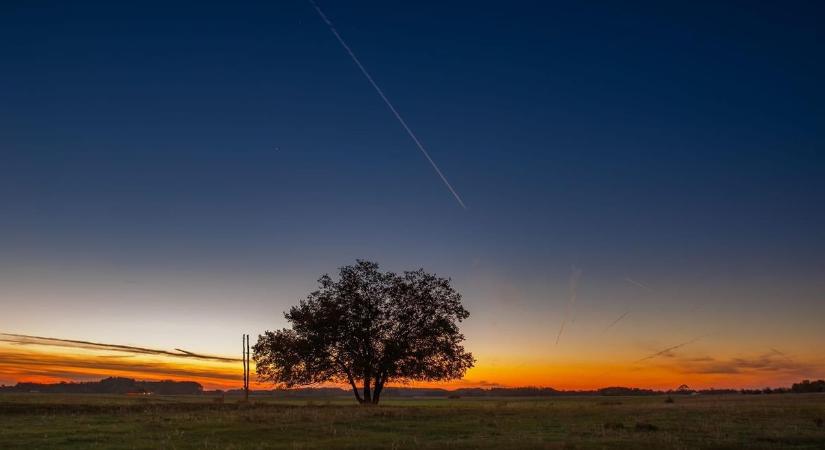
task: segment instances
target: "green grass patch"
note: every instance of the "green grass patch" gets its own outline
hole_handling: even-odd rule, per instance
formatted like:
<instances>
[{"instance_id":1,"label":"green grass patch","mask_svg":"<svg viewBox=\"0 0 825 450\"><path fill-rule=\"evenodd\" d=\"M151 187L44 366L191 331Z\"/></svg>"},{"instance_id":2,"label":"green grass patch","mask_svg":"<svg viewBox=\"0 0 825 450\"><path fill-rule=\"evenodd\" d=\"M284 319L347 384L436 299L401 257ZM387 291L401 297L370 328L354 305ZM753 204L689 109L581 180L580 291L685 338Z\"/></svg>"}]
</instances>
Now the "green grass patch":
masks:
<instances>
[{"instance_id":1,"label":"green grass patch","mask_svg":"<svg viewBox=\"0 0 825 450\"><path fill-rule=\"evenodd\" d=\"M200 448L204 449L259 448L314 449L343 448L749 448L825 448L825 429L821 421L825 414L825 395L702 396L677 398L675 403L664 403L664 397L589 397L465 399L388 399L376 407L361 407L348 398L301 400L257 399L245 404L229 397L222 405L207 397L141 397L86 395L0 394L0 449L33 448L148 448Z\"/></svg>"}]
</instances>

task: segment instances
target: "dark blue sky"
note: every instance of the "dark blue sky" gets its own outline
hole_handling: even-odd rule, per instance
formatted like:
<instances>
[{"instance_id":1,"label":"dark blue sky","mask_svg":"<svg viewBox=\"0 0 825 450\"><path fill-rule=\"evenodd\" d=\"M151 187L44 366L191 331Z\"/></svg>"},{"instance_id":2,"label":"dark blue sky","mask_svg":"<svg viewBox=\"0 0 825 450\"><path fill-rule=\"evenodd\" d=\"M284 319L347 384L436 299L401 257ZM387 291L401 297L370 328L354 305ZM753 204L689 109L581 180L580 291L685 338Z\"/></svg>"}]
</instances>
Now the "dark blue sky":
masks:
<instances>
[{"instance_id":1,"label":"dark blue sky","mask_svg":"<svg viewBox=\"0 0 825 450\"><path fill-rule=\"evenodd\" d=\"M528 310L549 301L562 305L571 264L583 269L585 281L607 290L628 275L658 285L681 286L712 278L715 284L759 290L775 282L801 291L800 306L819 302L825 266L825 64L823 56L825 9L820 2L736 2L634 3L321 1L327 14L411 126L468 205L463 211L307 2L289 1L222 4L203 2L2 2L0 13L0 265L5 281L58 315L61 307L31 293L43 272L51 282L94 285L102 272L124 282L138 278L147 284L162 273L209 273L218 279L292 280L267 313L284 309L311 286L317 275L360 257L377 259L393 269L424 267L456 278L473 310L493 315L493 296L472 281L480 278L529 288L519 294ZM541 287L546 282L563 294L547 301ZM743 306L753 300L747 293L725 297ZM30 332L9 319L0 326ZM767 303L777 307L788 299L775 298Z\"/></svg>"}]
</instances>

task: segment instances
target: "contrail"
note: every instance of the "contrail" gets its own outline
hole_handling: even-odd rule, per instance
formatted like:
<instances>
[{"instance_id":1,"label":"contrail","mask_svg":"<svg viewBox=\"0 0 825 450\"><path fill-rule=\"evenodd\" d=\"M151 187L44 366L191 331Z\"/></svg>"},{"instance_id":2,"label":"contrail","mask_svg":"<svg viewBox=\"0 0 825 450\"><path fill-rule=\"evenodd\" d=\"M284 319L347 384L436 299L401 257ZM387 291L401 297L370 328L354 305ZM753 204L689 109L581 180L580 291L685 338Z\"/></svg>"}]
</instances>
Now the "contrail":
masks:
<instances>
[{"instance_id":1,"label":"contrail","mask_svg":"<svg viewBox=\"0 0 825 450\"><path fill-rule=\"evenodd\" d=\"M648 291L653 292L653 289L652 289L645 285L626 276L625 281L626 281L632 284Z\"/></svg>"},{"instance_id":2,"label":"contrail","mask_svg":"<svg viewBox=\"0 0 825 450\"><path fill-rule=\"evenodd\" d=\"M574 266L572 269L570 280L570 295L563 320L557 335L556 344L557 346L564 330L565 326L577 297L578 280L582 272L582 271Z\"/></svg>"},{"instance_id":3,"label":"contrail","mask_svg":"<svg viewBox=\"0 0 825 450\"><path fill-rule=\"evenodd\" d=\"M203 359L211 359L225 361L239 361L238 359L222 357L220 357L209 355L200 354L177 348L173 349L182 354L176 356L182 356Z\"/></svg>"},{"instance_id":4,"label":"contrail","mask_svg":"<svg viewBox=\"0 0 825 450\"><path fill-rule=\"evenodd\" d=\"M631 312L632 311L627 311L621 315L616 319L608 326L604 329L604 332L608 331L611 328L619 322Z\"/></svg>"},{"instance_id":5,"label":"contrail","mask_svg":"<svg viewBox=\"0 0 825 450\"><path fill-rule=\"evenodd\" d=\"M452 186L414 133L363 65L346 42L342 38L332 23L314 0L308 0L324 22L327 24L333 34L341 45L346 51L365 77L385 103L427 160L463 209L467 210L467 207L457 192Z\"/></svg>"},{"instance_id":6,"label":"contrail","mask_svg":"<svg viewBox=\"0 0 825 450\"><path fill-rule=\"evenodd\" d=\"M655 353L644 358L638 360L633 363L637 363L645 361L662 355L674 350L693 343L705 337L710 335L704 335L695 338L689 341L684 342L661 350Z\"/></svg>"}]
</instances>

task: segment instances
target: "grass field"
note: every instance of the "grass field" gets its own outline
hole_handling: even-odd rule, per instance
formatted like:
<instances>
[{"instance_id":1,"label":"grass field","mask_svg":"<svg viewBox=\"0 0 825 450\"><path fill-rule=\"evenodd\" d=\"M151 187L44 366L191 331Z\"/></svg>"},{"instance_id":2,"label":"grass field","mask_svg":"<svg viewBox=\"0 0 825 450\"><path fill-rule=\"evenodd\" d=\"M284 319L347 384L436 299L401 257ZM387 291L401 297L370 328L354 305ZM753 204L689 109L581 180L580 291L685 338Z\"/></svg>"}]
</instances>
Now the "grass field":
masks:
<instances>
[{"instance_id":1,"label":"grass field","mask_svg":"<svg viewBox=\"0 0 825 450\"><path fill-rule=\"evenodd\" d=\"M825 395L785 395L677 397L674 403L666 403L663 397L611 397L488 399L389 399L377 407L359 407L352 399L300 400L257 399L246 405L229 399L221 405L206 397L142 397L80 395L0 394L0 449L27 448L457 448L825 448Z\"/></svg>"}]
</instances>

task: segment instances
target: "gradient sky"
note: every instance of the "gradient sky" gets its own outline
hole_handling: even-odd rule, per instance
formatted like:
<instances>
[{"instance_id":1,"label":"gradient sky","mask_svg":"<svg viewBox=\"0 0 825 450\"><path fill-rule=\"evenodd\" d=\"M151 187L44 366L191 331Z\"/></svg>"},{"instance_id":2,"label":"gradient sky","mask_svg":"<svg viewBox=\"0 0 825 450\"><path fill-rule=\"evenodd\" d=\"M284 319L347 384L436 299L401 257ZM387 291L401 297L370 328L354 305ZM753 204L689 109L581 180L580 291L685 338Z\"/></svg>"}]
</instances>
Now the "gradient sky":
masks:
<instances>
[{"instance_id":1,"label":"gradient sky","mask_svg":"<svg viewBox=\"0 0 825 450\"><path fill-rule=\"evenodd\" d=\"M502 384L586 388L616 384L663 388L783 385L825 373L825 126L825 6L820 2L748 2L628 3L323 1L319 3L427 148L470 209L462 209L307 1L158 3L3 1L0 17L0 332L236 357L241 334L283 327L282 312L315 287L317 276L364 257L396 271L421 267L453 279L472 315L462 328L478 363L457 386ZM213 387L241 384L234 363L56 345L32 339L0 338L0 382L94 378L109 374L197 379Z\"/></svg>"}]
</instances>

